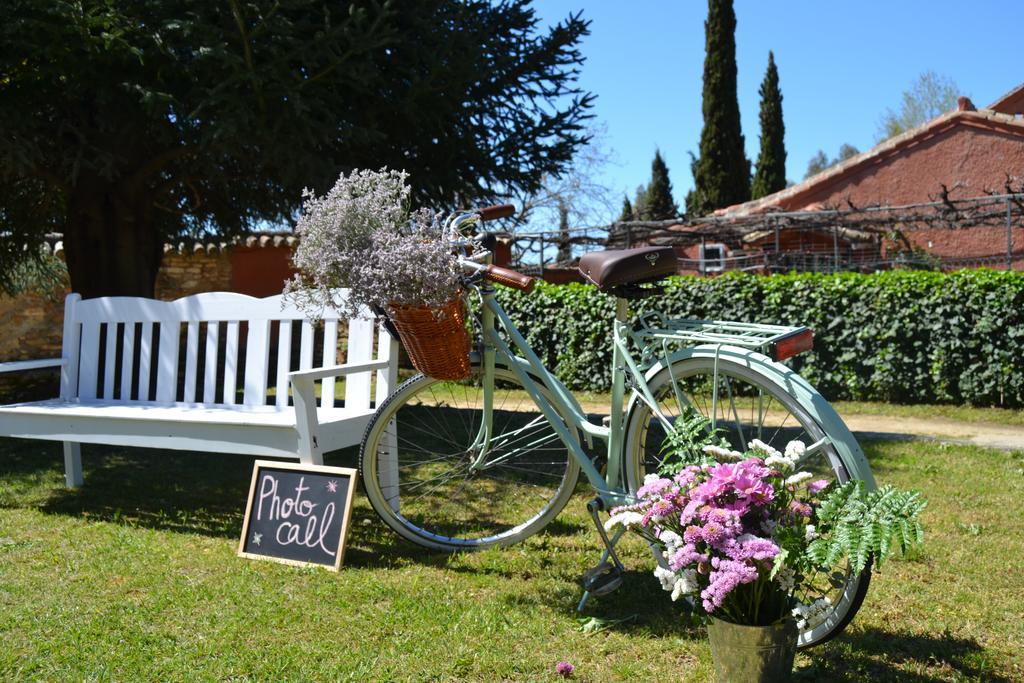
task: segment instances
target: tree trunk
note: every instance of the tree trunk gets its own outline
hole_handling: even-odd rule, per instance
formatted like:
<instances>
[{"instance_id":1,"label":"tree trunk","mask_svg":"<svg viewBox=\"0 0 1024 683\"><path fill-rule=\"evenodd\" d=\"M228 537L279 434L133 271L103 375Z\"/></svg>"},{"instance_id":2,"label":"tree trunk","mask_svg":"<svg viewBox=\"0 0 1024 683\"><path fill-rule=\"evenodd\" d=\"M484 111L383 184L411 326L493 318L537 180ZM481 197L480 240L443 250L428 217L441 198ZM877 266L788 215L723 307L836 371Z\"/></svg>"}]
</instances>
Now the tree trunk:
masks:
<instances>
[{"instance_id":1,"label":"tree trunk","mask_svg":"<svg viewBox=\"0 0 1024 683\"><path fill-rule=\"evenodd\" d=\"M571 247L569 231L569 206L561 199L558 206L559 216L559 239L557 255L557 265L565 265L571 261Z\"/></svg>"},{"instance_id":2,"label":"tree trunk","mask_svg":"<svg viewBox=\"0 0 1024 683\"><path fill-rule=\"evenodd\" d=\"M80 179L70 198L64 236L64 248L72 289L86 298L105 296L134 296L153 297L164 244L152 220L152 201L143 193L130 194L113 184L95 179Z\"/></svg>"}]
</instances>

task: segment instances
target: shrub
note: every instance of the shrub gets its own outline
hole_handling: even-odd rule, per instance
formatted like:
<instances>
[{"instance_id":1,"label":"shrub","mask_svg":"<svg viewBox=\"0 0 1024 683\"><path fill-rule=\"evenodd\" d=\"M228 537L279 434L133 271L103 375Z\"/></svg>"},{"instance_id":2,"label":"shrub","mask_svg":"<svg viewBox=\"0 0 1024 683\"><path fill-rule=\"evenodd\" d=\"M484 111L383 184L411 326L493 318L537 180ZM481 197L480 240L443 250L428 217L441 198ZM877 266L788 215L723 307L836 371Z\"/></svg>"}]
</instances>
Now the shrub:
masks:
<instances>
[{"instance_id":1,"label":"shrub","mask_svg":"<svg viewBox=\"0 0 1024 683\"><path fill-rule=\"evenodd\" d=\"M766 277L731 273L717 278L678 277L668 280L665 295L635 302L635 313L657 308L670 316L734 320L787 325L807 325L815 331L815 349L788 361L830 400L875 400L902 403L963 403L987 406L1024 407L1024 274L998 271L977 270L952 273L897 271L873 274L795 274ZM528 296L502 288L499 299L546 364L573 389L608 390L610 380L612 298L585 284L544 285Z\"/></svg>"}]
</instances>

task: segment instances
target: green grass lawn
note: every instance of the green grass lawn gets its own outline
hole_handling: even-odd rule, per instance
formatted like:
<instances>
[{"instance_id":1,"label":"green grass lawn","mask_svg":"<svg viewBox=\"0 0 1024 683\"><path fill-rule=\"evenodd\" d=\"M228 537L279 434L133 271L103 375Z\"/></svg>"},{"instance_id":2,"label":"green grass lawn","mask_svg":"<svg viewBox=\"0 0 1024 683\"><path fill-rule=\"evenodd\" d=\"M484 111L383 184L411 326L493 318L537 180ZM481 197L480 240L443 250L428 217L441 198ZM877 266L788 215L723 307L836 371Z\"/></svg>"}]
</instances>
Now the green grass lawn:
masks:
<instances>
[{"instance_id":1,"label":"green grass lawn","mask_svg":"<svg viewBox=\"0 0 1024 683\"><path fill-rule=\"evenodd\" d=\"M251 466L250 458L84 447L85 487L76 493L63 490L59 445L4 439L0 449L0 680L499 680L555 680L555 662L565 659L576 666L575 680L709 680L711 659L702 628L691 626L650 574L651 559L639 543L631 542L623 554L631 571L622 590L592 603L583 620L574 610L580 594L574 579L598 558L597 536L586 521L583 489L549 530L516 547L468 555L433 554L403 542L379 523L361 494L357 496L345 565L339 574L235 557ZM1024 680L1024 611L1020 608L1024 585L1024 455L923 442L865 444L879 481L922 490L928 498L925 550L887 565L874 579L864 607L844 637L797 658L802 680ZM332 464L354 464L351 452L332 457Z\"/></svg>"}]
</instances>

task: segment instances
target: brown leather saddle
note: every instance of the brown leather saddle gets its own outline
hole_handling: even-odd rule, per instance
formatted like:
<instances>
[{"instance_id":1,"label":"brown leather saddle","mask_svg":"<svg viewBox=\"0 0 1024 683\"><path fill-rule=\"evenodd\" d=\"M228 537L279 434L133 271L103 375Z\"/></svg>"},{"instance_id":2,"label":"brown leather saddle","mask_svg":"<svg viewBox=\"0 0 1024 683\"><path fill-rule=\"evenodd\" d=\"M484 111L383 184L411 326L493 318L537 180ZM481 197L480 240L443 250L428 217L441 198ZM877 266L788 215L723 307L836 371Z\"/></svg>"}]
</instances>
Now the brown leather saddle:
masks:
<instances>
[{"instance_id":1,"label":"brown leather saddle","mask_svg":"<svg viewBox=\"0 0 1024 683\"><path fill-rule=\"evenodd\" d=\"M587 253L580 257L578 269L587 281L597 286L600 291L607 292L662 279L677 272L676 256L672 247L646 247L622 250L607 250Z\"/></svg>"}]
</instances>

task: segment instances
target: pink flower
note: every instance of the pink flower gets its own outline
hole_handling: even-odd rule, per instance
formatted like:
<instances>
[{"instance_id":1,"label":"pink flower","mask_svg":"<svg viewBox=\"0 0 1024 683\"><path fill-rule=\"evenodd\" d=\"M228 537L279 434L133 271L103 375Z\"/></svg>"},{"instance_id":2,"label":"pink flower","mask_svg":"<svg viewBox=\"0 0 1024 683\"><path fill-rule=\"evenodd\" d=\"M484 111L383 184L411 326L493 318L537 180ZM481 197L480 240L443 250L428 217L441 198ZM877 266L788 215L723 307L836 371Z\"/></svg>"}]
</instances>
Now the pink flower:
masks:
<instances>
[{"instance_id":1,"label":"pink flower","mask_svg":"<svg viewBox=\"0 0 1024 683\"><path fill-rule=\"evenodd\" d=\"M566 661L559 661L556 665L555 669L556 673L563 677L568 678L573 674L575 667L570 663Z\"/></svg>"},{"instance_id":2,"label":"pink flower","mask_svg":"<svg viewBox=\"0 0 1024 683\"><path fill-rule=\"evenodd\" d=\"M672 487L673 483L672 479L659 478L643 485L637 490L637 496L641 498L648 498L667 490Z\"/></svg>"},{"instance_id":3,"label":"pink flower","mask_svg":"<svg viewBox=\"0 0 1024 683\"><path fill-rule=\"evenodd\" d=\"M795 500L790 503L790 511L796 515L809 518L812 514L812 508L808 504Z\"/></svg>"},{"instance_id":4,"label":"pink flower","mask_svg":"<svg viewBox=\"0 0 1024 683\"><path fill-rule=\"evenodd\" d=\"M808 493L811 495L816 495L830 484L827 480L818 480L816 481L810 482L807 486Z\"/></svg>"}]
</instances>

